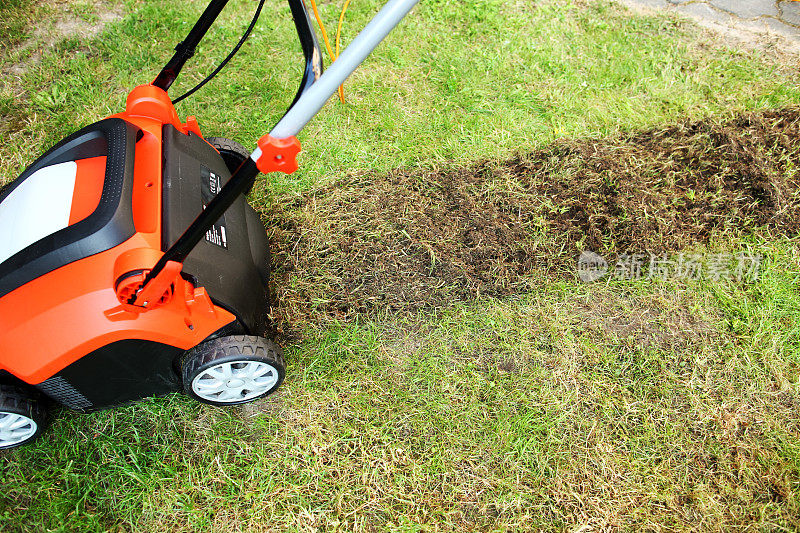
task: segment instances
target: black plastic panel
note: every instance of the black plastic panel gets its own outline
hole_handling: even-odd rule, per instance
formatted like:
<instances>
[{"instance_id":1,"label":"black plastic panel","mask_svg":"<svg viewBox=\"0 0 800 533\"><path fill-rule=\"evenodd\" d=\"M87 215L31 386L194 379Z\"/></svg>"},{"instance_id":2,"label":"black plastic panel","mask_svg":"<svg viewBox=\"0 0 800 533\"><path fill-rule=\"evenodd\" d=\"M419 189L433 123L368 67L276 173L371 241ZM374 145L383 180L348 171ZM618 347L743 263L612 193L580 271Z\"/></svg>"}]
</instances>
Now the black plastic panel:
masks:
<instances>
[{"instance_id":1,"label":"black plastic panel","mask_svg":"<svg viewBox=\"0 0 800 533\"><path fill-rule=\"evenodd\" d=\"M146 340L122 340L91 352L38 386L41 391L69 407L79 410L94 410L126 404L145 397L162 395L182 389L176 365L184 350L172 346Z\"/></svg>"},{"instance_id":2,"label":"black plastic panel","mask_svg":"<svg viewBox=\"0 0 800 533\"><path fill-rule=\"evenodd\" d=\"M216 230L201 241L185 260L183 271L197 279L206 289L214 302L235 314L251 334L263 334L268 304L266 288L269 272L269 251L265 229L254 211L242 196L229 208L216 226ZM168 124L163 129L164 167L162 248L166 251L200 213L209 199L209 175L217 176L220 184L225 184L230 177L230 173L218 152L196 134L184 135ZM224 240L221 235L224 227Z\"/></svg>"}]
</instances>

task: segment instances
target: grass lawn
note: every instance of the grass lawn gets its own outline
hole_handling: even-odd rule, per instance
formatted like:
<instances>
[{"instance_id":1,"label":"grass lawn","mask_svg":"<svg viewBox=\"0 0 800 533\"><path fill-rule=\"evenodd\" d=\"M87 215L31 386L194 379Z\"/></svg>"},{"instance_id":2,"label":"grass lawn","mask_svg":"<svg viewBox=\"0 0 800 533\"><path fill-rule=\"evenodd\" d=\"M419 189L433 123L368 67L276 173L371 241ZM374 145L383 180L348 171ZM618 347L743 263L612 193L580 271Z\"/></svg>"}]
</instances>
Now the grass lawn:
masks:
<instances>
[{"instance_id":1,"label":"grass lawn","mask_svg":"<svg viewBox=\"0 0 800 533\"><path fill-rule=\"evenodd\" d=\"M277 394L251 405L220 410L174 395L91 415L59 412L47 433L35 445L0 455L0 530L94 531L521 530L800 530L800 267L796 229L743 215L684 242L669 241L665 251L733 254L744 251L762 256L758 279L677 279L581 283L573 273L530 267L494 295L475 290L439 291L434 267L452 259L409 228L408 248L430 254L428 277L406 300L420 305L392 305L364 287L364 279L382 280L391 259L369 251L391 249L397 228L378 215L387 205L358 191L386 191L387 176L396 176L410 194L438 188L443 176L492 176L465 182L463 197L502 207L515 195L531 194L514 176L481 170L484 161L515 161L515 154L561 154L549 148L579 141L588 162L591 146L644 143L670 126L706 119L734 123L743 115L800 105L800 73L768 56L726 49L684 19L636 14L607 1L424 0L345 85L347 104L332 100L299 137L305 147L295 176L262 175L249 200L261 211L278 247L276 324L287 351L287 380ZM201 0L126 0L119 3L72 0L46 4L15 0L0 6L0 38L9 44L0 59L0 185L17 176L37 155L72 131L123 108L128 88L151 80L205 5ZM180 116L197 115L205 135L230 137L250 146L277 121L296 91L302 61L287 6L270 1L248 44L216 79L177 107ZM228 51L248 22L253 3L232 2L171 91L175 96L204 77ZM784 136L755 155L782 163L769 170L787 221L797 221L800 142ZM576 260L589 241L548 227L546 212L567 213L556 204L518 231L533 244L522 252ZM347 44L380 3L361 0L349 8L342 41ZM636 187L611 166L591 175L619 192ZM607 228L633 227L649 213L609 211ZM330 206L344 183L354 192L349 219ZM445 213L453 197L424 193L425 209ZM687 188L669 216L680 217L703 191ZM664 174L673 177L705 156L689 152ZM738 158L697 175L733 176ZM602 252L648 252L604 239ZM553 164L553 183L569 178L575 167ZM334 24L339 6L323 2L322 17ZM762 202L757 184L750 184L746 201ZM711 130L706 135L720 151L727 146ZM293 242L310 255L291 256ZM723 198L707 191L708 206Z\"/></svg>"}]
</instances>

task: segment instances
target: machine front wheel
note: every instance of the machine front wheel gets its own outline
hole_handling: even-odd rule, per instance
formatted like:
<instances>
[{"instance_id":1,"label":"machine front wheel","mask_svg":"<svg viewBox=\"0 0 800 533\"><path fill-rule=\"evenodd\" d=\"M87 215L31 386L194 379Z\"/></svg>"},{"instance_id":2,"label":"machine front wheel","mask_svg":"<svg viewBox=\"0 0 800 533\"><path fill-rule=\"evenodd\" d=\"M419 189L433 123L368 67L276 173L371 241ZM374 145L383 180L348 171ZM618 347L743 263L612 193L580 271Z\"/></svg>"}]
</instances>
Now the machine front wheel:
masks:
<instances>
[{"instance_id":1,"label":"machine front wheel","mask_svg":"<svg viewBox=\"0 0 800 533\"><path fill-rule=\"evenodd\" d=\"M47 419L45 407L37 394L27 388L14 384L0 383L0 450L20 446L31 442L37 438L45 428Z\"/></svg>"},{"instance_id":2,"label":"machine front wheel","mask_svg":"<svg viewBox=\"0 0 800 533\"><path fill-rule=\"evenodd\" d=\"M184 357L182 367L182 374L185 393L201 402L219 406L246 403L268 395L279 387L285 375L285 368L282 350L270 340L261 337L241 335L221 337L209 340L188 351Z\"/></svg>"}]
</instances>

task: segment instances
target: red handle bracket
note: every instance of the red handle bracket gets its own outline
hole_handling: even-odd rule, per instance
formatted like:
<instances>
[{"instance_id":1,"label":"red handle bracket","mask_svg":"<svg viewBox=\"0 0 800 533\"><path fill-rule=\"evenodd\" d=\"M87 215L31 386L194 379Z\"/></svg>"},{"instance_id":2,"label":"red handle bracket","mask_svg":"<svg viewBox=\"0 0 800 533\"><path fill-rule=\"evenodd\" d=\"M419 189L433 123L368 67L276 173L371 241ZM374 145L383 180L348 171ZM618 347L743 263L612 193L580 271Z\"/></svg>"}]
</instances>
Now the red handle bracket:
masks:
<instances>
[{"instance_id":1,"label":"red handle bracket","mask_svg":"<svg viewBox=\"0 0 800 533\"><path fill-rule=\"evenodd\" d=\"M293 136L282 139L278 139L267 134L260 138L257 144L261 152L256 162L259 171L265 174L278 171L290 174L297 170L298 166L296 158L301 149L300 142Z\"/></svg>"}]
</instances>

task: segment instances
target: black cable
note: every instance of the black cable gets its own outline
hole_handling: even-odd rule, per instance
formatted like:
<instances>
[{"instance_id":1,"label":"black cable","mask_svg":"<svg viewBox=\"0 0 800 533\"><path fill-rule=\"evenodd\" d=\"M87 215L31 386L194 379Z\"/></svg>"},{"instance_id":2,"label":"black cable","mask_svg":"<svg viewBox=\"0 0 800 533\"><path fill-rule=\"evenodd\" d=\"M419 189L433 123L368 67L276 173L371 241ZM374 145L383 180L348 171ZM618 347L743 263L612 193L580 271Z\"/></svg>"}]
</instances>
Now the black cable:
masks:
<instances>
[{"instance_id":1,"label":"black cable","mask_svg":"<svg viewBox=\"0 0 800 533\"><path fill-rule=\"evenodd\" d=\"M180 96L172 100L173 104L177 103L191 95L198 90L208 82L215 77L218 72L222 70L238 51L247 39L252 31L260 15L260 13L265 2L265 0L260 0L260 1L253 18L249 26L237 44L224 60L222 61L214 71L203 80L191 89Z\"/></svg>"}]
</instances>

